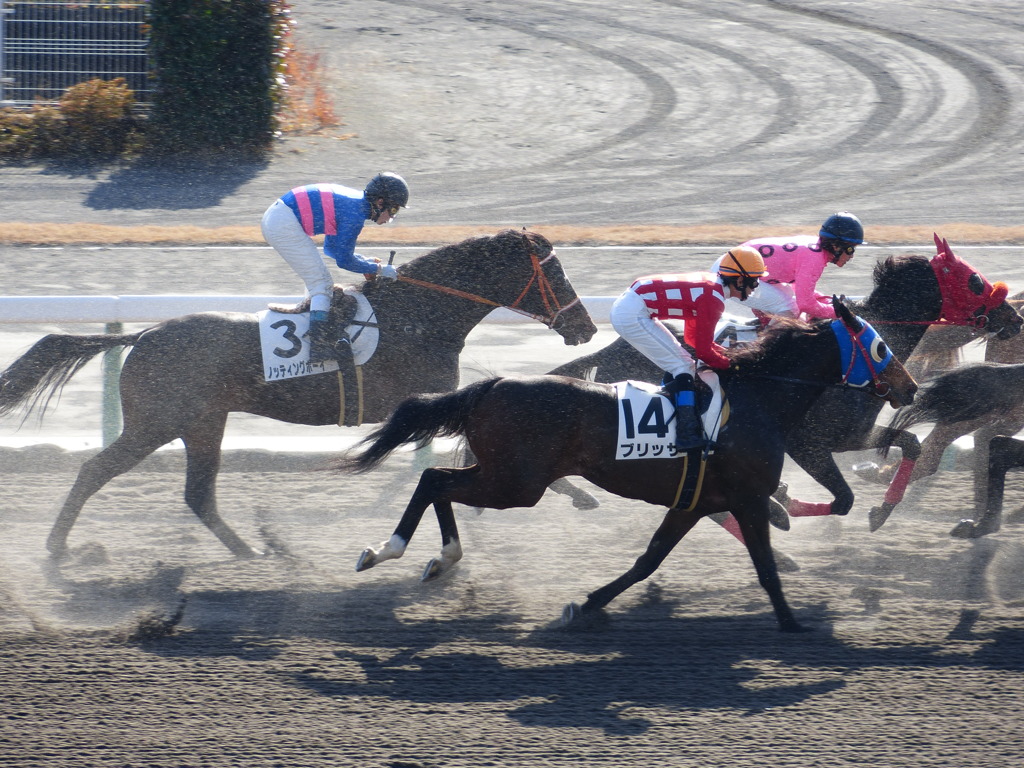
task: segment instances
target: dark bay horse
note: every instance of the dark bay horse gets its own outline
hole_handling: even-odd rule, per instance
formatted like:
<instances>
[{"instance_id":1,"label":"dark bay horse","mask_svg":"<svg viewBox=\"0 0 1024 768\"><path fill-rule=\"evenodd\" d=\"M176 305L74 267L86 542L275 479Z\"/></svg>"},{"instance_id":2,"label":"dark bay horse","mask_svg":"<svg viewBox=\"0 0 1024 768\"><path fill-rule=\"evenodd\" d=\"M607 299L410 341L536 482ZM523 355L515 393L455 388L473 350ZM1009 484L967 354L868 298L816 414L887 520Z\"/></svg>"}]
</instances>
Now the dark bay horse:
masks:
<instances>
[{"instance_id":1,"label":"dark bay horse","mask_svg":"<svg viewBox=\"0 0 1024 768\"><path fill-rule=\"evenodd\" d=\"M133 346L119 377L124 429L113 443L83 465L46 542L51 554L65 553L68 535L86 500L113 478L131 469L159 447L177 438L184 442L187 460L185 500L194 513L236 556L251 557L258 554L223 521L216 509L215 484L221 457L221 444L229 412L244 412L302 425L337 425L342 417L337 372L265 382L256 314L209 311L173 319L133 334L74 335L56 334L44 337L0 375L0 416L26 405L28 410L55 395L84 364L100 352L121 346ZM503 305L534 317L564 336L566 344L586 343L597 331L548 242L540 234L507 230L493 236L479 237L437 249L399 267L397 282L370 281L358 287L375 311L379 332L378 350L362 367L365 396L363 422L382 421L396 404L416 393L450 391L458 385L460 352L470 331L494 308Z\"/></svg>"},{"instance_id":2,"label":"dark bay horse","mask_svg":"<svg viewBox=\"0 0 1024 768\"><path fill-rule=\"evenodd\" d=\"M371 470L401 445L445 435L463 435L478 462L468 467L426 469L393 535L379 550L365 549L356 568L360 571L402 555L428 505L434 506L441 529L442 551L427 567L423 578L435 577L463 556L451 503L500 509L535 506L552 480L578 474L614 494L670 507L644 554L627 573L589 595L583 606L568 608L567 620L595 613L630 586L650 576L679 541L704 516L730 510L738 520L760 582L769 595L781 630L798 632L801 628L785 600L769 539L769 497L779 484L788 430L828 386L849 377L854 357L865 360L861 381L851 379L848 384L870 386L895 407L912 401L917 385L894 357L886 366L884 341L837 301L841 321L782 321L749 347L731 349L732 369L720 374L729 405L729 417L720 430L715 451L706 462L701 493L690 506L676 505L685 457L616 461L618 406L613 386L560 376L488 379L449 394L416 396L399 406L390 418L340 462L341 468L358 472ZM841 344L850 346L848 357L840 352Z\"/></svg>"},{"instance_id":3,"label":"dark bay horse","mask_svg":"<svg viewBox=\"0 0 1024 768\"><path fill-rule=\"evenodd\" d=\"M944 434L975 432L975 453L982 452L983 463L975 455L975 474L982 477L982 495L980 504L976 503L976 519L961 519L950 534L959 538L978 538L1000 530L1005 478L1007 471L1024 465L1024 442L1013 437L1024 423L1024 363L1000 364L985 362L963 366L935 377L926 386L918 403L900 410L889 426L893 429L908 429L919 424L934 423Z\"/></svg>"},{"instance_id":4,"label":"dark bay horse","mask_svg":"<svg viewBox=\"0 0 1024 768\"><path fill-rule=\"evenodd\" d=\"M935 235L936 255L931 259L914 255L889 257L877 263L873 272L874 289L864 300L850 304L852 309L877 327L900 362L906 361L931 324L962 326L1004 340L1019 333L1023 319L1006 299L1008 290L1004 283L991 284L976 270L953 253L946 241ZM902 498L921 448L918 438L909 431L884 431L874 425L883 404L879 399L859 391L841 390L827 392L792 429L786 450L796 463L834 496L831 503L812 503L788 498L783 491L778 494L792 516L847 514L854 504L854 495L832 454L879 447L883 439L893 441L903 451L903 463L893 476L883 504L871 511L872 520L889 514ZM663 373L621 339L603 349L557 368L549 373L585 377L592 370L596 381L612 381L628 378L659 382ZM570 494L572 487L566 479L553 489ZM962 344L977 336L964 334Z\"/></svg>"},{"instance_id":5,"label":"dark bay horse","mask_svg":"<svg viewBox=\"0 0 1024 768\"><path fill-rule=\"evenodd\" d=\"M961 436L974 434L974 446L970 458L974 489L975 519L962 519L953 530L953 536L974 538L999 529L999 515L993 511L992 488L995 482L1002 483L1008 466L1007 452L1014 447L1004 441L997 442L1002 451L990 461L990 447L997 436L1012 436L1024 429L1024 400L968 419L953 411L933 414L934 426L921 443L921 452L910 478L910 484L929 476L939 470L946 449ZM966 328L946 328L931 329L914 354L926 380L948 372L959 365L957 349L973 339ZM1024 363L1024 333L1008 339L988 338L985 342L984 360L990 363L1013 365ZM875 482L888 483L899 462L892 462L886 465L858 471L859 476ZM979 394L988 391L1001 374L978 369ZM1024 291L1009 298L1009 303L1019 309L1024 303ZM873 529L880 527L887 519L876 513L871 521ZM998 481L991 478L993 470L998 476Z\"/></svg>"}]
</instances>

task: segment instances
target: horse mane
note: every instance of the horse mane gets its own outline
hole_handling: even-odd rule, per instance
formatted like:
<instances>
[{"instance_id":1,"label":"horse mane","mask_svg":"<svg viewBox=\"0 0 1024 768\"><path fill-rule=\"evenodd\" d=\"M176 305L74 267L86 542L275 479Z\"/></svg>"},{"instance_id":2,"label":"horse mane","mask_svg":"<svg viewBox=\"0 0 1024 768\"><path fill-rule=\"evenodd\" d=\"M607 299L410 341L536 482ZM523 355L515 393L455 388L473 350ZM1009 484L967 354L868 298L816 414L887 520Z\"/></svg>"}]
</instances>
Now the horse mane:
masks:
<instances>
[{"instance_id":1,"label":"horse mane","mask_svg":"<svg viewBox=\"0 0 1024 768\"><path fill-rule=\"evenodd\" d=\"M871 293L861 301L854 304L857 314L862 314L870 320L885 313L891 313L893 307L904 307L899 315L907 315L910 308L916 309L926 301L935 302L937 309L941 304L941 298L929 258L922 255L902 254L889 256L875 263L872 274L874 287ZM908 286L923 286L928 288L927 294L908 291Z\"/></svg>"},{"instance_id":2,"label":"horse mane","mask_svg":"<svg viewBox=\"0 0 1024 768\"><path fill-rule=\"evenodd\" d=\"M442 273L447 270L461 278L460 282L483 283L492 277L495 264L520 258L532 248L542 260L554 250L552 244L542 235L526 230L504 229L492 235L479 235L470 237L458 242L442 245L400 266L400 274L421 279L426 272L432 274L432 283L446 280ZM381 281L365 281L356 288L371 298L381 287Z\"/></svg>"},{"instance_id":3,"label":"horse mane","mask_svg":"<svg viewBox=\"0 0 1024 768\"><path fill-rule=\"evenodd\" d=\"M745 369L762 367L766 360L773 360L780 349L788 347L795 336L818 332L830 326L831 321L816 321L812 323L797 319L779 317L753 342L737 345L726 349L725 353L734 366Z\"/></svg>"},{"instance_id":4,"label":"horse mane","mask_svg":"<svg viewBox=\"0 0 1024 768\"><path fill-rule=\"evenodd\" d=\"M496 257L517 257L532 246L537 250L539 256L543 258L551 252L552 247L549 241L540 234L524 230L504 229L493 235L482 235L470 237L458 242L441 246L409 262L405 267L408 268L421 263L456 262L464 266L466 262L472 261L471 255L484 254L475 260L490 262Z\"/></svg>"}]
</instances>

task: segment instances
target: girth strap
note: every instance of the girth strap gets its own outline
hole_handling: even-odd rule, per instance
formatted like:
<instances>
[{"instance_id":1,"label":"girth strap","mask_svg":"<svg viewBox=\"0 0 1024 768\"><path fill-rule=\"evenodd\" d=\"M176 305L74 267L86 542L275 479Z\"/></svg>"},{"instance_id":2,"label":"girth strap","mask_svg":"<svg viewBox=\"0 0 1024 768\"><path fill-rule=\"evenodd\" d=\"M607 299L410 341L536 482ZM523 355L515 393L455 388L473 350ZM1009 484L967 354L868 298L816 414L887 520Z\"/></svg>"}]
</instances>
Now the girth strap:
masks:
<instances>
[{"instance_id":1,"label":"girth strap","mask_svg":"<svg viewBox=\"0 0 1024 768\"><path fill-rule=\"evenodd\" d=\"M362 366L356 365L349 369L354 371L354 375L346 376L340 368L337 373L339 389L339 426L362 426L364 411L363 380Z\"/></svg>"},{"instance_id":2,"label":"girth strap","mask_svg":"<svg viewBox=\"0 0 1024 768\"><path fill-rule=\"evenodd\" d=\"M702 450L695 450L686 452L679 483L674 500L670 509L679 509L685 505L682 511L691 512L699 501L705 472L707 453ZM696 461L691 461L691 457L695 457Z\"/></svg>"}]
</instances>

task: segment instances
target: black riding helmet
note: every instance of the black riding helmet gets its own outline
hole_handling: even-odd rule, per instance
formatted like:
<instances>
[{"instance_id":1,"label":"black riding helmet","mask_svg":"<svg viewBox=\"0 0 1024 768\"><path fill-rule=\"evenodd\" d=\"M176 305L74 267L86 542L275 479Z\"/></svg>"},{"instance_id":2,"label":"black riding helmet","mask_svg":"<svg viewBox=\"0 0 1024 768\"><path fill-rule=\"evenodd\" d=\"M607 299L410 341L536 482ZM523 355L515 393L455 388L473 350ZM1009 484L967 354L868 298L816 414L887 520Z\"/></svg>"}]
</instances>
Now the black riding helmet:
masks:
<instances>
[{"instance_id":1,"label":"black riding helmet","mask_svg":"<svg viewBox=\"0 0 1024 768\"><path fill-rule=\"evenodd\" d=\"M859 218L850 212L842 211L829 216L822 225L819 233L819 237L827 239L843 241L854 244L863 244L864 230Z\"/></svg>"},{"instance_id":2,"label":"black riding helmet","mask_svg":"<svg viewBox=\"0 0 1024 768\"><path fill-rule=\"evenodd\" d=\"M843 211L829 216L823 224L819 232L819 239L823 250L830 254L832 263L837 264L844 253L852 255L856 246L864 243L863 238L864 234L863 227L859 219L851 213Z\"/></svg>"},{"instance_id":3,"label":"black riding helmet","mask_svg":"<svg viewBox=\"0 0 1024 768\"><path fill-rule=\"evenodd\" d=\"M401 207L407 207L409 199L409 189L407 183L400 175L389 172L383 172L377 174L369 181L364 190L364 197L374 203L378 198L384 199L384 208Z\"/></svg>"}]
</instances>

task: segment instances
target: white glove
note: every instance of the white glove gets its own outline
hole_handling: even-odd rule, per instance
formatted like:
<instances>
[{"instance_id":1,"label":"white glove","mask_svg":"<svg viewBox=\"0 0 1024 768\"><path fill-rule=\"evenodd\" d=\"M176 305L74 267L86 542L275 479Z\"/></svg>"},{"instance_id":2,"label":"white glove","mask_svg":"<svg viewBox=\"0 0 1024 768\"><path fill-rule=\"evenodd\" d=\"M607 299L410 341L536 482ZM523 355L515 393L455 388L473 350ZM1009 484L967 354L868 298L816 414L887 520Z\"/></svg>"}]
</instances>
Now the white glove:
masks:
<instances>
[{"instance_id":1,"label":"white glove","mask_svg":"<svg viewBox=\"0 0 1024 768\"><path fill-rule=\"evenodd\" d=\"M381 264L378 268L378 277L387 280L397 280L397 268L390 264Z\"/></svg>"}]
</instances>

